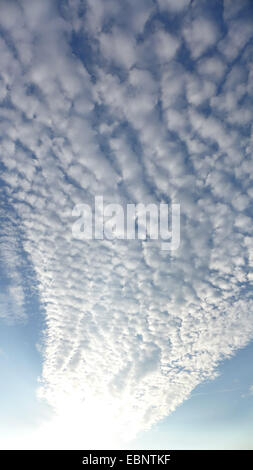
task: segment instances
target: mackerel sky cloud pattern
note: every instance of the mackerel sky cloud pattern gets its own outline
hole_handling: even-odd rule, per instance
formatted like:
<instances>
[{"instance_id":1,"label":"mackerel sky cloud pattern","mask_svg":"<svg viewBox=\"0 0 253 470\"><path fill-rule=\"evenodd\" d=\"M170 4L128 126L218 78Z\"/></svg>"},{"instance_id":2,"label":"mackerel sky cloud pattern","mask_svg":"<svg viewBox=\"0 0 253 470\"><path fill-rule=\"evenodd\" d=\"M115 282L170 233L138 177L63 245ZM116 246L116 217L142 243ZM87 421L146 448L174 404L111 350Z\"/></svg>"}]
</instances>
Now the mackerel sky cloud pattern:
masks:
<instances>
[{"instance_id":1,"label":"mackerel sky cloud pattern","mask_svg":"<svg viewBox=\"0 0 253 470\"><path fill-rule=\"evenodd\" d=\"M7 1L0 0L1 187L5 201L1 210L1 262L9 282L0 297L1 316L7 321L30 321L25 309L26 283L30 288L36 284L46 314L41 343L43 367L37 394L54 408L59 424L68 411L69 420L78 430L89 410L93 410L93 420L104 433L110 415L115 435L132 437L165 417L187 398L197 385L216 376L218 363L249 343L253 336L252 308L253 250L252 230L253 164L252 156L253 64L253 14L251 2L168 0L123 0ZM181 204L181 244L176 252L161 251L158 240L148 244L139 240L77 240L72 237L72 210L76 204L93 204L94 197L102 195L106 203ZM23 256L31 263L37 279L22 276Z\"/></svg>"}]
</instances>

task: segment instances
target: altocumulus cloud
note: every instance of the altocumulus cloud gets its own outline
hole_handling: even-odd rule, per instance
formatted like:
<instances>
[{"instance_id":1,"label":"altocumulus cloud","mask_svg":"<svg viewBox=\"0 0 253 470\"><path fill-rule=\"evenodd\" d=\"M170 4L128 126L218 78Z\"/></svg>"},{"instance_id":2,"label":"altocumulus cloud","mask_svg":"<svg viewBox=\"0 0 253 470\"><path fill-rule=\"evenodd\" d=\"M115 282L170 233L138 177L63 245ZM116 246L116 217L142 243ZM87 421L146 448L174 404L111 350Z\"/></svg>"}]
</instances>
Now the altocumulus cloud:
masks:
<instances>
[{"instance_id":1,"label":"altocumulus cloud","mask_svg":"<svg viewBox=\"0 0 253 470\"><path fill-rule=\"evenodd\" d=\"M217 363L248 343L253 335L252 310L252 180L253 14L249 15L250 2L214 1L216 8L206 1L171 0L145 1L119 0L1 1L0 23L1 175L6 200L3 234L3 262L10 281L8 289L16 305L17 318L25 317L23 285L18 270L21 246L31 261L37 277L41 301L45 307L46 325L43 335L43 371L38 394L53 407L58 417L58 429L72 423L71 436L82 432L79 443L85 446L85 432L90 433L92 421L95 439L99 429L106 435L110 421L114 434L132 437L138 432L151 426L175 409L200 382L216 377ZM92 203L95 195L103 195L106 202L137 203L177 202L181 204L181 244L177 252L163 252L156 240L147 245L140 241L74 240L71 232L73 207L80 203ZM6 295L0 302L6 304Z\"/></svg>"}]
</instances>

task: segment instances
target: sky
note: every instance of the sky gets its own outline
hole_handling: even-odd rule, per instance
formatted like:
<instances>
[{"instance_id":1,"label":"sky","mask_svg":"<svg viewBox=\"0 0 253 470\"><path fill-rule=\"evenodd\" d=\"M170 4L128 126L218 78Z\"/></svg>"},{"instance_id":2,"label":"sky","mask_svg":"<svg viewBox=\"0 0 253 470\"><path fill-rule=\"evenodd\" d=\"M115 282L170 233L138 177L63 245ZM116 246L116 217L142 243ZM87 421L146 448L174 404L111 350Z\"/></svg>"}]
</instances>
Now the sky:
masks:
<instances>
[{"instance_id":1,"label":"sky","mask_svg":"<svg viewBox=\"0 0 253 470\"><path fill-rule=\"evenodd\" d=\"M253 2L248 0L59 0L0 0L0 220L0 449L104 449L108 448L177 449L253 449L253 294L252 184L253 166ZM161 240L76 238L73 233L77 205L94 206L95 197L103 197L104 204L117 204L124 208L129 204L180 205L180 244L176 250L161 250Z\"/></svg>"}]
</instances>

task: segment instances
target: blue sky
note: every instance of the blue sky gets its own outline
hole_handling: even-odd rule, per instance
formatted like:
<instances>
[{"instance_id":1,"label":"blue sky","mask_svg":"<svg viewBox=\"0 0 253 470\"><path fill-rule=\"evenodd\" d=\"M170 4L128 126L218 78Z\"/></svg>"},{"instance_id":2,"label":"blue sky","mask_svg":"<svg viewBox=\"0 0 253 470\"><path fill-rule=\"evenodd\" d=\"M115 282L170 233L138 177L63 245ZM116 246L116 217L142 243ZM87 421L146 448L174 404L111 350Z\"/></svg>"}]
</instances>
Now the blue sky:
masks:
<instances>
[{"instance_id":1,"label":"blue sky","mask_svg":"<svg viewBox=\"0 0 253 470\"><path fill-rule=\"evenodd\" d=\"M192 393L190 398L182 404L167 418L153 428L131 443L136 449L153 447L155 449L163 448L184 449L252 449L253 420L252 391L251 387L252 379L252 370L250 362L252 357L252 344L237 353L235 357L225 362L219 368L219 377L213 381L198 386Z\"/></svg>"},{"instance_id":2,"label":"blue sky","mask_svg":"<svg viewBox=\"0 0 253 470\"><path fill-rule=\"evenodd\" d=\"M253 249L252 231L253 59L253 4L247 0L138 0L60 0L53 2L46 0L0 0L0 180L1 196L0 219L0 363L1 369L0 428L0 448L144 448L203 448L252 449L253 377L251 368L253 329L252 313ZM161 241L76 239L72 234L73 210L77 204L94 205L94 197L103 196L105 204L155 204L180 204L181 240L177 251L161 251Z\"/></svg>"}]
</instances>

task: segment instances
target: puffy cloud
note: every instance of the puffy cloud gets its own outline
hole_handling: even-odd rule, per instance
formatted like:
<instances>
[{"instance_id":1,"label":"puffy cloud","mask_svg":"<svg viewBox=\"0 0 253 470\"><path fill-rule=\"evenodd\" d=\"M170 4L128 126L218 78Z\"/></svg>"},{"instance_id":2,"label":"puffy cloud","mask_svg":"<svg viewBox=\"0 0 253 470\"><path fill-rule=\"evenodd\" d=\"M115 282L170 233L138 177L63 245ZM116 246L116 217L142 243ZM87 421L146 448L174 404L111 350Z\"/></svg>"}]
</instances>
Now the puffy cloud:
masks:
<instances>
[{"instance_id":1,"label":"puffy cloud","mask_svg":"<svg viewBox=\"0 0 253 470\"><path fill-rule=\"evenodd\" d=\"M199 74L212 80L215 82L222 78L226 69L226 62L221 58L217 55L218 56L214 56L201 59L198 63L198 70Z\"/></svg>"},{"instance_id":2,"label":"puffy cloud","mask_svg":"<svg viewBox=\"0 0 253 470\"><path fill-rule=\"evenodd\" d=\"M215 45L219 38L219 32L217 27L215 23L210 19L205 18L201 16L198 16L192 20L187 20L183 32L188 47L189 47L192 57L195 59L199 57L204 53L211 47Z\"/></svg>"},{"instance_id":3,"label":"puffy cloud","mask_svg":"<svg viewBox=\"0 0 253 470\"><path fill-rule=\"evenodd\" d=\"M111 33L102 33L100 36L100 45L103 56L108 60L115 63L116 65L120 65L127 68L131 68L136 61L136 47L134 38L130 36L115 28Z\"/></svg>"},{"instance_id":4,"label":"puffy cloud","mask_svg":"<svg viewBox=\"0 0 253 470\"><path fill-rule=\"evenodd\" d=\"M197 106L204 102L206 100L210 98L215 95L216 85L212 81L204 80L200 80L199 77L193 76L188 75L186 79L186 95L188 103Z\"/></svg>"},{"instance_id":5,"label":"puffy cloud","mask_svg":"<svg viewBox=\"0 0 253 470\"><path fill-rule=\"evenodd\" d=\"M180 43L177 39L170 34L164 31L159 31L154 34L150 41L150 45L152 44L161 63L164 64L172 59L175 55L179 47Z\"/></svg>"}]
</instances>

